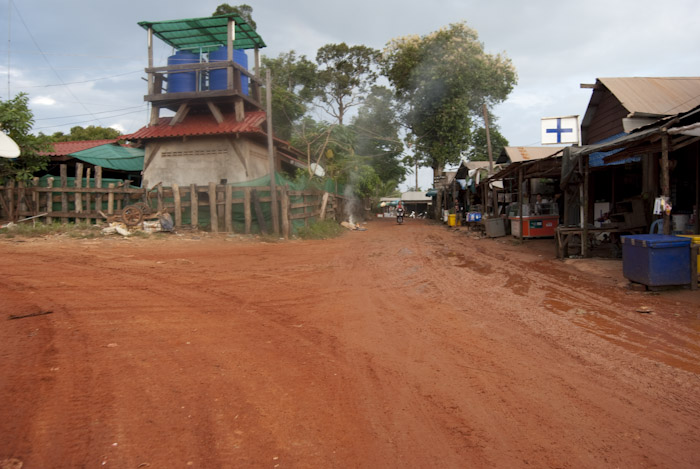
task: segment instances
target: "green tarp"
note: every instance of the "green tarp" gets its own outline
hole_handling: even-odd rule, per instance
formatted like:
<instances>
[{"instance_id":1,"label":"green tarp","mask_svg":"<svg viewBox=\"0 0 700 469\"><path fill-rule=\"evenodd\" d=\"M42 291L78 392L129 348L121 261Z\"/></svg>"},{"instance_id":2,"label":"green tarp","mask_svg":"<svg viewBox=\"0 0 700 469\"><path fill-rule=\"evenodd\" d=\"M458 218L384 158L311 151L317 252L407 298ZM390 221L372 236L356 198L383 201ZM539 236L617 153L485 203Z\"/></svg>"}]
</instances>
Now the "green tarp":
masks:
<instances>
[{"instance_id":1,"label":"green tarp","mask_svg":"<svg viewBox=\"0 0 700 469\"><path fill-rule=\"evenodd\" d=\"M261 48L266 46L263 40L252 27L236 14L226 14L226 15L154 22L148 21L142 21L137 24L147 30L152 27L154 35L177 50L194 50L204 52L212 51L227 43L227 31L229 17L235 22L235 39L233 45L235 49L252 49L256 47Z\"/></svg>"},{"instance_id":2,"label":"green tarp","mask_svg":"<svg viewBox=\"0 0 700 469\"><path fill-rule=\"evenodd\" d=\"M68 155L84 162L110 169L135 172L140 172L143 168L145 151L141 149L110 144L105 144L85 150L73 153Z\"/></svg>"}]
</instances>

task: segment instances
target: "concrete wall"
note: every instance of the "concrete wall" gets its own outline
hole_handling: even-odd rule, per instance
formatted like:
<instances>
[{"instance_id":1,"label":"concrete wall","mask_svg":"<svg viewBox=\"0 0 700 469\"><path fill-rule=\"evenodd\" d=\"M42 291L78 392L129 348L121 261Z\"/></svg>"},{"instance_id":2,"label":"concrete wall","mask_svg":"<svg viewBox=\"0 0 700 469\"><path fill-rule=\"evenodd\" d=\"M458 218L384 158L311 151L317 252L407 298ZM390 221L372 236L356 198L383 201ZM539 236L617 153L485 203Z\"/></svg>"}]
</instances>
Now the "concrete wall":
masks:
<instances>
[{"instance_id":1,"label":"concrete wall","mask_svg":"<svg viewBox=\"0 0 700 469\"><path fill-rule=\"evenodd\" d=\"M268 174L269 165L266 147L244 137L224 136L210 136L206 137L190 137L184 141L182 139L154 140L146 144L145 167L143 177L151 187L159 182L168 187L174 183L183 186L191 184L205 185L211 182L219 183L224 178L230 183L241 182L256 179Z\"/></svg>"}]
</instances>

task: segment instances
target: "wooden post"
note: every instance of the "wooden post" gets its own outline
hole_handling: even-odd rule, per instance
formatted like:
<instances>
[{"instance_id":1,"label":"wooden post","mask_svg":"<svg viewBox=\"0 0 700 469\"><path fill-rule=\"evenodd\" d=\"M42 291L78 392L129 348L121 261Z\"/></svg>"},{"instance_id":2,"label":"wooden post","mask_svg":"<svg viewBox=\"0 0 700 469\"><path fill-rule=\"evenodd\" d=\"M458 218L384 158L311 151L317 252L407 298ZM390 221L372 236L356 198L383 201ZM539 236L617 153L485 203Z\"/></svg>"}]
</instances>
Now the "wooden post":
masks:
<instances>
[{"instance_id":1,"label":"wooden post","mask_svg":"<svg viewBox=\"0 0 700 469\"><path fill-rule=\"evenodd\" d=\"M670 188L669 167L669 163L668 159L669 155L669 149L668 134L664 133L661 140L661 182L662 196L665 197L670 203ZM671 232L671 216L664 210L663 217L663 233L668 236Z\"/></svg>"},{"instance_id":2,"label":"wooden post","mask_svg":"<svg viewBox=\"0 0 700 469\"><path fill-rule=\"evenodd\" d=\"M251 206L251 187L244 187L244 208L245 230L245 234L250 234L251 232L252 221Z\"/></svg>"},{"instance_id":3,"label":"wooden post","mask_svg":"<svg viewBox=\"0 0 700 469\"><path fill-rule=\"evenodd\" d=\"M75 183L74 184L75 188L78 189L75 193L74 205L76 214L83 213L82 198L82 193L80 190L82 187L83 167L83 163L76 163ZM78 220L76 218L76 223Z\"/></svg>"},{"instance_id":4,"label":"wooden post","mask_svg":"<svg viewBox=\"0 0 700 469\"><path fill-rule=\"evenodd\" d=\"M233 87L233 68L231 64L233 61L233 46L235 39L235 22L229 17L227 27L227 60L228 64L227 69L227 89L232 91Z\"/></svg>"},{"instance_id":5,"label":"wooden post","mask_svg":"<svg viewBox=\"0 0 700 469\"><path fill-rule=\"evenodd\" d=\"M219 229L218 223L217 202L216 198L217 196L216 183L210 182L209 185L208 195L209 197L210 221L211 225L211 232L218 233Z\"/></svg>"},{"instance_id":6,"label":"wooden post","mask_svg":"<svg viewBox=\"0 0 700 469\"><path fill-rule=\"evenodd\" d=\"M14 180L10 180L7 185L6 194L7 192L9 219L15 221L18 217L16 219L15 215L14 190L15 184Z\"/></svg>"},{"instance_id":7,"label":"wooden post","mask_svg":"<svg viewBox=\"0 0 700 469\"><path fill-rule=\"evenodd\" d=\"M274 153L272 119L272 104L271 75L269 67L266 71L266 115L268 156L268 160L270 179L271 211L273 230L274 234L279 236L280 232L279 221L279 214L277 202L277 195L275 175L276 171Z\"/></svg>"},{"instance_id":8,"label":"wooden post","mask_svg":"<svg viewBox=\"0 0 700 469\"><path fill-rule=\"evenodd\" d=\"M102 181L102 166L95 166L95 188L103 188ZM102 210L103 197L101 193L97 193L95 197L95 207L96 211Z\"/></svg>"},{"instance_id":9,"label":"wooden post","mask_svg":"<svg viewBox=\"0 0 700 469\"><path fill-rule=\"evenodd\" d=\"M198 227L198 201L197 186L194 184L190 184L190 199L191 205L190 209L191 217L191 225L194 229Z\"/></svg>"},{"instance_id":10,"label":"wooden post","mask_svg":"<svg viewBox=\"0 0 700 469\"><path fill-rule=\"evenodd\" d=\"M159 211L163 211L164 207L164 189L162 184L158 184L157 195L157 210Z\"/></svg>"},{"instance_id":11,"label":"wooden post","mask_svg":"<svg viewBox=\"0 0 700 469\"><path fill-rule=\"evenodd\" d=\"M175 226L178 227L182 226L182 212L180 191L179 186L173 182L172 186L172 190L174 202L175 220Z\"/></svg>"},{"instance_id":12,"label":"wooden post","mask_svg":"<svg viewBox=\"0 0 700 469\"><path fill-rule=\"evenodd\" d=\"M85 211L90 213L92 216L93 211L92 210L92 200L91 192L85 192ZM85 187L89 189L91 186L90 182L91 172L91 168L86 168L86 185ZM91 216L85 219L89 223L91 223Z\"/></svg>"},{"instance_id":13,"label":"wooden post","mask_svg":"<svg viewBox=\"0 0 700 469\"><path fill-rule=\"evenodd\" d=\"M39 207L40 199L39 194L40 193L35 190L39 187L39 183L40 179L37 177L32 178L33 183L33 187L36 189L32 191L32 193L33 213L31 214L34 216L38 215L40 210Z\"/></svg>"},{"instance_id":14,"label":"wooden post","mask_svg":"<svg viewBox=\"0 0 700 469\"><path fill-rule=\"evenodd\" d=\"M115 187L115 183L109 183L108 186L109 190L108 194L107 209L107 214L110 215L114 214L115 196L114 191Z\"/></svg>"},{"instance_id":15,"label":"wooden post","mask_svg":"<svg viewBox=\"0 0 700 469\"><path fill-rule=\"evenodd\" d=\"M64 164L60 165L60 169L61 189L62 189L61 196L61 211L65 214L68 210L68 193L66 192L67 188L67 165ZM62 216L61 219L61 223L67 223L69 218Z\"/></svg>"},{"instance_id":16,"label":"wooden post","mask_svg":"<svg viewBox=\"0 0 700 469\"><path fill-rule=\"evenodd\" d=\"M53 211L53 192L48 191L46 195L46 212L50 215ZM47 179L47 188L49 189L53 188L54 180L52 176ZM47 216L46 220L47 224L53 224L53 219L51 216Z\"/></svg>"},{"instance_id":17,"label":"wooden post","mask_svg":"<svg viewBox=\"0 0 700 469\"><path fill-rule=\"evenodd\" d=\"M290 235L290 225L289 214L290 210L289 203L290 201L288 191L288 186L284 186L280 188L281 190L281 213L282 231L284 239L289 239Z\"/></svg>"},{"instance_id":18,"label":"wooden post","mask_svg":"<svg viewBox=\"0 0 700 469\"><path fill-rule=\"evenodd\" d=\"M232 199L233 187L227 183L225 186L224 219L224 228L226 232L230 233L234 232L233 227L232 219L232 215L233 208Z\"/></svg>"},{"instance_id":19,"label":"wooden post","mask_svg":"<svg viewBox=\"0 0 700 469\"><path fill-rule=\"evenodd\" d=\"M519 225L519 234L520 232L519 238L522 242L524 233L523 224L523 198L524 200L523 193L523 170L521 166L518 172L518 193L519 213L519 217L518 221Z\"/></svg>"},{"instance_id":20,"label":"wooden post","mask_svg":"<svg viewBox=\"0 0 700 469\"><path fill-rule=\"evenodd\" d=\"M319 218L320 220L324 220L325 218L326 210L329 196L329 192L324 192L321 203L321 206Z\"/></svg>"},{"instance_id":21,"label":"wooden post","mask_svg":"<svg viewBox=\"0 0 700 469\"><path fill-rule=\"evenodd\" d=\"M589 220L589 173L589 159L587 155L584 160L582 156L582 168L584 173L583 192L583 199L582 203L583 207L583 224L581 240L581 255L585 258L589 256L588 248Z\"/></svg>"},{"instance_id":22,"label":"wooden post","mask_svg":"<svg viewBox=\"0 0 700 469\"><path fill-rule=\"evenodd\" d=\"M486 136L487 140L487 147L489 166L489 177L493 175L493 159L491 142L490 137L490 133L488 115L488 110L485 102L482 107L484 119Z\"/></svg>"}]
</instances>

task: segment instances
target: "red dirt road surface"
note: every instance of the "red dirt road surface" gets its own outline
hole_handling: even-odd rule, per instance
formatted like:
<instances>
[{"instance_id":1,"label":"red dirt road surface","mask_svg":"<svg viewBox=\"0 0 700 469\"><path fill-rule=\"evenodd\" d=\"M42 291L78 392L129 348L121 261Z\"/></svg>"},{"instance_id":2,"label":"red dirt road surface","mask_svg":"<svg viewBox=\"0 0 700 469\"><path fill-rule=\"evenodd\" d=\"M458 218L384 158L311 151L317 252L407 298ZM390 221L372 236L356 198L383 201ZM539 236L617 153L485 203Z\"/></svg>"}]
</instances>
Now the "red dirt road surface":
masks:
<instances>
[{"instance_id":1,"label":"red dirt road surface","mask_svg":"<svg viewBox=\"0 0 700 469\"><path fill-rule=\"evenodd\" d=\"M384 219L368 223L366 231L354 231L330 241L250 242L239 237L184 234L145 239L0 239L0 462L31 468L93 468L380 467L460 468L521 467L596 468L639 467L700 468L700 293L684 290L651 294L627 290L619 260L553 260L553 241L536 241L520 246L510 238L480 239L421 220L408 220L402 227ZM9 317L51 312L17 319Z\"/></svg>"}]
</instances>

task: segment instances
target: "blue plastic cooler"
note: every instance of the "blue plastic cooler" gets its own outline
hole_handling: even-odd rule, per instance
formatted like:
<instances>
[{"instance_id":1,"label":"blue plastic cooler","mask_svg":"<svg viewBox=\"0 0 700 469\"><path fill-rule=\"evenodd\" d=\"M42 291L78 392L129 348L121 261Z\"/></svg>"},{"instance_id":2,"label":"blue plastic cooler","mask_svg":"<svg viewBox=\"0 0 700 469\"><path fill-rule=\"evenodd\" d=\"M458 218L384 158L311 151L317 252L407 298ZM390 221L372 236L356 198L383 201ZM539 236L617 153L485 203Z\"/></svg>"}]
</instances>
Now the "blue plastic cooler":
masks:
<instances>
[{"instance_id":1,"label":"blue plastic cooler","mask_svg":"<svg viewBox=\"0 0 700 469\"><path fill-rule=\"evenodd\" d=\"M645 235L622 236L623 258L623 275L629 280L649 286L685 285L691 282L690 244L690 238L686 239L674 236L649 234Z\"/></svg>"}]
</instances>

